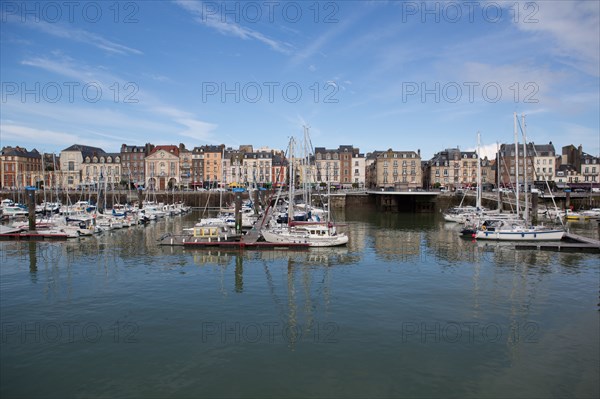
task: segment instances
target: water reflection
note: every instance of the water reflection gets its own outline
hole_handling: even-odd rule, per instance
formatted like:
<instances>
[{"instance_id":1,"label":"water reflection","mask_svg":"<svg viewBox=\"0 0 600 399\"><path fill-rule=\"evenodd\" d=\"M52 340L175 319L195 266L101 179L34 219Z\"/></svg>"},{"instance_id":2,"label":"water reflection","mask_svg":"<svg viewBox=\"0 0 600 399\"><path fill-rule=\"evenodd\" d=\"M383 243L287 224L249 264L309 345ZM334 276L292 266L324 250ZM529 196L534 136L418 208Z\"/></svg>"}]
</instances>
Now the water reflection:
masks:
<instances>
[{"instance_id":1,"label":"water reflection","mask_svg":"<svg viewBox=\"0 0 600 399\"><path fill-rule=\"evenodd\" d=\"M347 396L370 397L382 387L393 396L408 396L403 387L411 387L413 396L438 397L450 391L460 396L486 396L480 387L497 386L496 396L505 396L508 389L530 388L533 396L544 396L549 391L531 388L529 375L537 375L539 380L571 387L581 379L580 369L597 370L598 265L596 255L537 251L515 251L513 244L460 239L456 225L445 224L437 215L376 215L358 212L344 215L350 241L348 247L292 251L284 250L252 251L158 247L159 236L193 225L199 215L190 215L68 242L0 242L3 323L80 321L100 324L106 332L122 319L139 326L138 345L116 346L112 335L96 345L13 346L2 351L4 392L22 392L30 387L21 377L24 366L37 381L76 362L91 362L97 366L73 370L77 389L100 387L104 390L88 396L112 396L122 387L144 386L166 396L238 396L263 391L274 380L281 381L283 395L288 387L303 393L299 380L315 383L314 375L329 375L322 396L338 391ZM47 378L40 386L59 395L67 389L59 378ZM563 367L563 358L577 359L580 368ZM278 364L266 379L260 365ZM181 384L177 392L163 388L174 380ZM256 344L253 333L261 329L265 336ZM249 375L231 384L230 375ZM271 341L270 328L277 328L278 335Z\"/></svg>"},{"instance_id":2,"label":"water reflection","mask_svg":"<svg viewBox=\"0 0 600 399\"><path fill-rule=\"evenodd\" d=\"M33 282L35 282L36 278L35 277L37 270L37 246L35 242L29 242L28 244L29 256L29 265L32 281Z\"/></svg>"}]
</instances>

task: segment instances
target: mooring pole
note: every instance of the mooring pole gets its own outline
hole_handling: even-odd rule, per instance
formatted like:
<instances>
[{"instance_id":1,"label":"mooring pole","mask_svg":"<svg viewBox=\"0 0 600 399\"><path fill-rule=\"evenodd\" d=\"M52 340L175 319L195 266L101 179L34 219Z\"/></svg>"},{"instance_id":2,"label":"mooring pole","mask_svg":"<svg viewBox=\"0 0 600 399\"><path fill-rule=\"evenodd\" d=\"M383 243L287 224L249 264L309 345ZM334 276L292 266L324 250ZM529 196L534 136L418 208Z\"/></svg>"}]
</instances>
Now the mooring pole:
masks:
<instances>
[{"instance_id":1,"label":"mooring pole","mask_svg":"<svg viewBox=\"0 0 600 399\"><path fill-rule=\"evenodd\" d=\"M537 225L538 205L538 193L532 193L532 225Z\"/></svg>"},{"instance_id":2,"label":"mooring pole","mask_svg":"<svg viewBox=\"0 0 600 399\"><path fill-rule=\"evenodd\" d=\"M35 210L36 203L35 194L36 188L31 186L27 186L26 191L28 199L28 211L29 231L33 233L36 229Z\"/></svg>"},{"instance_id":3,"label":"mooring pole","mask_svg":"<svg viewBox=\"0 0 600 399\"><path fill-rule=\"evenodd\" d=\"M234 193L235 213L235 222L236 232L241 235L242 227L242 216L241 212L242 198L242 194L240 189L234 189Z\"/></svg>"}]
</instances>

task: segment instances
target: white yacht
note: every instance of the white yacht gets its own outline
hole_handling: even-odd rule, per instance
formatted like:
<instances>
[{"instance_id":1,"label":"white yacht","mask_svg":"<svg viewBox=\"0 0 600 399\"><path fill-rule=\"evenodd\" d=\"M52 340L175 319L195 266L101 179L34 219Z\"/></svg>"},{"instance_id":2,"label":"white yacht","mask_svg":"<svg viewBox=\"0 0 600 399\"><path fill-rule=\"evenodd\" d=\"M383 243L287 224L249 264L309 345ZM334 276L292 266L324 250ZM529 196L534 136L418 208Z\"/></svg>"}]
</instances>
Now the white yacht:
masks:
<instances>
[{"instance_id":1,"label":"white yacht","mask_svg":"<svg viewBox=\"0 0 600 399\"><path fill-rule=\"evenodd\" d=\"M276 243L299 243L308 244L313 247L328 247L345 245L348 241L348 235L336 232L336 227L330 224L320 223L302 223L304 224L276 227L261 230L263 237L267 242Z\"/></svg>"},{"instance_id":2,"label":"white yacht","mask_svg":"<svg viewBox=\"0 0 600 399\"><path fill-rule=\"evenodd\" d=\"M564 229L556 229L543 226L527 226L522 222L519 223L515 221L505 220L488 220L483 223L481 227L476 230L473 234L474 238L479 239L514 241L552 241L561 240L565 233Z\"/></svg>"}]
</instances>

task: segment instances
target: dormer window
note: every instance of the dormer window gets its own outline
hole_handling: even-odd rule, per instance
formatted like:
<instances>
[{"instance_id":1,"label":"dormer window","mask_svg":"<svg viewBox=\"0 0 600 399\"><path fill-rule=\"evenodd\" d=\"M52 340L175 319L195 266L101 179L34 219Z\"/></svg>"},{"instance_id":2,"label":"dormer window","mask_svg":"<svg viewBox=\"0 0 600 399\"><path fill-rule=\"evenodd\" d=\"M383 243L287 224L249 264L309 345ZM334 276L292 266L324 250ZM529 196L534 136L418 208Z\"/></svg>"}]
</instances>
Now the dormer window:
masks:
<instances>
[{"instance_id":1,"label":"dormer window","mask_svg":"<svg viewBox=\"0 0 600 399\"><path fill-rule=\"evenodd\" d=\"M96 163L98 162L98 159L95 155L93 158L93 162Z\"/></svg>"},{"instance_id":2,"label":"dormer window","mask_svg":"<svg viewBox=\"0 0 600 399\"><path fill-rule=\"evenodd\" d=\"M86 157L85 161L86 163L90 163L90 158L88 157L90 156Z\"/></svg>"}]
</instances>

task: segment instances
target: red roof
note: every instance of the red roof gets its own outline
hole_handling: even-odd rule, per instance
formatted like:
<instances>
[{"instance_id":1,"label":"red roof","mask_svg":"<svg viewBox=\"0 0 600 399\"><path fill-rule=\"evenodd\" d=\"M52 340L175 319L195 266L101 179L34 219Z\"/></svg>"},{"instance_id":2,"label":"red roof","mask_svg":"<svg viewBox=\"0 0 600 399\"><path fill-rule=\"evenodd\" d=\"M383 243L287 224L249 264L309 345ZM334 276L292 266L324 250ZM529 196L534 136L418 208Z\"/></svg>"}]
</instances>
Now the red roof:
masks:
<instances>
[{"instance_id":1,"label":"red roof","mask_svg":"<svg viewBox=\"0 0 600 399\"><path fill-rule=\"evenodd\" d=\"M179 149L177 146L171 145L157 145L159 146L155 146L153 150L151 151L149 155L153 154L161 150L171 153L176 156L179 157Z\"/></svg>"}]
</instances>

